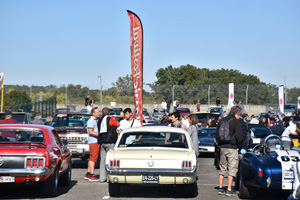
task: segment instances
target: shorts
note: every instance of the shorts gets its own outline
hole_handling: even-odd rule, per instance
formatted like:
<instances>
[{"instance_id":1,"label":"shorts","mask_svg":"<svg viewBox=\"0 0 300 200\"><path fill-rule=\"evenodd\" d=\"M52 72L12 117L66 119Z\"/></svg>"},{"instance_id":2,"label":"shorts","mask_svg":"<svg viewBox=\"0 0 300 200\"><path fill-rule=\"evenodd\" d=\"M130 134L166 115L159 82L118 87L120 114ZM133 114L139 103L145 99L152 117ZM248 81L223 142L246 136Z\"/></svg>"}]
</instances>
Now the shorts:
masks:
<instances>
[{"instance_id":1,"label":"shorts","mask_svg":"<svg viewBox=\"0 0 300 200\"><path fill-rule=\"evenodd\" d=\"M227 173L228 171L228 176L236 177L236 176L238 169L239 160L238 159L238 150L236 149L225 148L221 148L220 151L220 170L219 175L221 175L225 176Z\"/></svg>"},{"instance_id":2,"label":"shorts","mask_svg":"<svg viewBox=\"0 0 300 200\"><path fill-rule=\"evenodd\" d=\"M90 161L97 162L98 160L100 149L100 144L96 143L90 143L89 146L90 157Z\"/></svg>"}]
</instances>

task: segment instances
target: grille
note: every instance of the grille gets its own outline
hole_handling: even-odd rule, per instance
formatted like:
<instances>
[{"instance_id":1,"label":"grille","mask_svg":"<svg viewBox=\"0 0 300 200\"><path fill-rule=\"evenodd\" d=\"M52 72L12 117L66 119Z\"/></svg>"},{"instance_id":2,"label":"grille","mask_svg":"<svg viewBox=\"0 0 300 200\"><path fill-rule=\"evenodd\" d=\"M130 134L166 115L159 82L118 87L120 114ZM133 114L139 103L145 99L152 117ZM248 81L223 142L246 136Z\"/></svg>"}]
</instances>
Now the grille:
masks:
<instances>
[{"instance_id":1,"label":"grille","mask_svg":"<svg viewBox=\"0 0 300 200\"><path fill-rule=\"evenodd\" d=\"M67 140L69 145L72 144L87 144L87 138L85 137L72 136L70 137L60 137L62 141L65 140Z\"/></svg>"}]
</instances>

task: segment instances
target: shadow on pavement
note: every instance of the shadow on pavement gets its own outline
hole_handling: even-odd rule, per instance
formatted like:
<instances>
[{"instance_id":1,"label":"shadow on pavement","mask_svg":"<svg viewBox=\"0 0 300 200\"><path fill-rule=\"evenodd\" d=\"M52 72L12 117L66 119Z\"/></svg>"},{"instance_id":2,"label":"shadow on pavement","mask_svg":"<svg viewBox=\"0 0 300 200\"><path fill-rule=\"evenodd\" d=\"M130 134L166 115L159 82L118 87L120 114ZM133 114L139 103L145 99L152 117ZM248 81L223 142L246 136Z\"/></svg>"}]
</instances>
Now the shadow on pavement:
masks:
<instances>
[{"instance_id":1,"label":"shadow on pavement","mask_svg":"<svg viewBox=\"0 0 300 200\"><path fill-rule=\"evenodd\" d=\"M25 186L22 184L13 185L9 184L10 185L2 185L0 189L0 199L15 199L26 198L30 199L43 198L50 198L52 197L46 197L40 192L41 190L41 185ZM59 186L57 192L57 196L52 198L57 198L62 195L69 192L77 183L77 181L73 180L72 180L70 184L71 185L67 187Z\"/></svg>"}]
</instances>

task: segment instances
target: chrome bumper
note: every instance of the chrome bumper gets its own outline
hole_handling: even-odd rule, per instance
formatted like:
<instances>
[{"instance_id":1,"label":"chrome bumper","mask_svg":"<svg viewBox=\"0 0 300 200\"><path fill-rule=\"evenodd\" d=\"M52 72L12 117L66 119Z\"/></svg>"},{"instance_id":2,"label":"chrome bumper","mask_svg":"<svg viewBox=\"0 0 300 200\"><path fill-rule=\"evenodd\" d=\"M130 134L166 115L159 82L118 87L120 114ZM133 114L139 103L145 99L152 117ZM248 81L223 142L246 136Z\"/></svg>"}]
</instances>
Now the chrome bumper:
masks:
<instances>
[{"instance_id":1,"label":"chrome bumper","mask_svg":"<svg viewBox=\"0 0 300 200\"><path fill-rule=\"evenodd\" d=\"M0 174L9 174L15 176L43 176L47 175L50 171L49 167L44 169L0 169Z\"/></svg>"},{"instance_id":2,"label":"chrome bumper","mask_svg":"<svg viewBox=\"0 0 300 200\"><path fill-rule=\"evenodd\" d=\"M106 170L109 175L135 175L150 174L154 174L170 176L190 176L196 173L196 169L195 165L191 170L182 170L164 169L112 169L107 166L109 165L106 165Z\"/></svg>"}]
</instances>

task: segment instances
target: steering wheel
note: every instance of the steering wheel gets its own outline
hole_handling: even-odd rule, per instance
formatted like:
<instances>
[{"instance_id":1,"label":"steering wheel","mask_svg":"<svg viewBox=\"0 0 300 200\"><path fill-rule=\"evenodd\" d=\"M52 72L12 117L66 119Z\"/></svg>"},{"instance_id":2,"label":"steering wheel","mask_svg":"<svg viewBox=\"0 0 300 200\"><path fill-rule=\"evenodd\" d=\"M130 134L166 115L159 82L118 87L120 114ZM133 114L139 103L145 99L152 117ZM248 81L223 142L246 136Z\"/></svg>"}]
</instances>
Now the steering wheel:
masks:
<instances>
[{"instance_id":1,"label":"steering wheel","mask_svg":"<svg viewBox=\"0 0 300 200\"><path fill-rule=\"evenodd\" d=\"M281 138L279 136L272 134L270 135L269 135L264 139L263 152L265 154L267 154L270 149L269 148L269 140L274 138L277 139L280 143L280 150L284 150L283 144Z\"/></svg>"}]
</instances>

